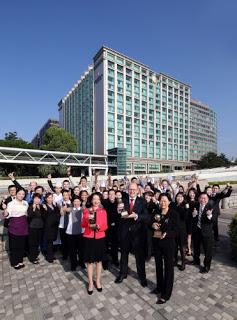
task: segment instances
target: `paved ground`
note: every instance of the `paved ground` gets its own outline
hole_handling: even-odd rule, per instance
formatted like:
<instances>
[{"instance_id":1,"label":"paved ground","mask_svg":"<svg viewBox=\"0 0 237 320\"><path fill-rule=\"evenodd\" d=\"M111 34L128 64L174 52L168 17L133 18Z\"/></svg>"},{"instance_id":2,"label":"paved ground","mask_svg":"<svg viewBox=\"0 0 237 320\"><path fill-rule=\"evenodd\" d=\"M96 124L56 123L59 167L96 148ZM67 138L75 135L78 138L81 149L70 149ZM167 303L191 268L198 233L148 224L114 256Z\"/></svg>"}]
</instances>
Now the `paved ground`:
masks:
<instances>
[{"instance_id":1,"label":"paved ground","mask_svg":"<svg viewBox=\"0 0 237 320\"><path fill-rule=\"evenodd\" d=\"M1 249L0 256L0 319L8 320L12 319L16 320L25 319L33 320L50 319L75 319L79 320L106 319L134 319L138 320L147 319L181 319L199 319L224 319L229 320L237 319L237 265L231 261L229 253L229 243L226 234L226 220L221 227L222 237L215 250L214 259L210 273L202 276L197 268L188 264L184 272L175 269L175 281L173 294L169 302L164 305L159 306L155 304L157 298L149 292L155 285L155 272L153 258L147 265L148 288L142 288L136 279L134 257L130 258L130 275L121 285L114 284L114 280L117 270L113 268L109 271L103 271L103 292L99 293L95 290L92 296L88 296L86 289L86 272L80 269L73 273L69 271L67 263L56 260L54 264L49 264L42 258L39 266L32 265L26 260L26 267L18 272L10 267L7 252ZM228 217L228 211L222 218Z\"/></svg>"}]
</instances>

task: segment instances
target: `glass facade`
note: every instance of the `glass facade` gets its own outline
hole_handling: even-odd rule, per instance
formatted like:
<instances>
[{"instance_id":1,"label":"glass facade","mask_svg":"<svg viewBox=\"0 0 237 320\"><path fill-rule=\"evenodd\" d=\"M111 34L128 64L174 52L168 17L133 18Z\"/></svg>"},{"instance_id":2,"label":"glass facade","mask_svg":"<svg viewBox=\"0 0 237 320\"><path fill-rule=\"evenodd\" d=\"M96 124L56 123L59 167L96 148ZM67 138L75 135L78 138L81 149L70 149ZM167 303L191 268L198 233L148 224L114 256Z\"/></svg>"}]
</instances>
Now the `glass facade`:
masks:
<instances>
[{"instance_id":1,"label":"glass facade","mask_svg":"<svg viewBox=\"0 0 237 320\"><path fill-rule=\"evenodd\" d=\"M59 112L60 126L75 136L77 140L78 150L76 150L80 153L84 153L91 154L93 153L93 68L91 67L81 78L64 99L61 100L59 104Z\"/></svg>"},{"instance_id":2,"label":"glass facade","mask_svg":"<svg viewBox=\"0 0 237 320\"><path fill-rule=\"evenodd\" d=\"M158 74L149 69L149 68L113 51L106 49L104 51L104 72L107 76L104 80L104 88L108 97L105 103L105 110L108 114L107 119L107 133L108 137L106 149L118 147L123 147L127 149L127 156L131 157L151 159L185 161L189 161L189 119L190 87L163 74Z\"/></svg>"},{"instance_id":3,"label":"glass facade","mask_svg":"<svg viewBox=\"0 0 237 320\"><path fill-rule=\"evenodd\" d=\"M206 153L211 152L217 153L217 122L216 113L206 105L198 101L192 100L191 99L190 108L190 160L197 161Z\"/></svg>"}]
</instances>

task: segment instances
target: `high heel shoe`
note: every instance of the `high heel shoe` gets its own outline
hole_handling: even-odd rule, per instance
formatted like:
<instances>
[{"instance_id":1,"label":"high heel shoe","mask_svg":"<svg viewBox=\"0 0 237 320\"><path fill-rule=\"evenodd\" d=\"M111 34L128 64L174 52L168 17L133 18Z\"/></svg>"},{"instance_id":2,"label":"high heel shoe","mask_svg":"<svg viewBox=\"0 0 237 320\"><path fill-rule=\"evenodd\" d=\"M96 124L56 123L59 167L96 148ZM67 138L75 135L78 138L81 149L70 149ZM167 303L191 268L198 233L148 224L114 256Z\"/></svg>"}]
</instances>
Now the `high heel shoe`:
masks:
<instances>
[{"instance_id":1,"label":"high heel shoe","mask_svg":"<svg viewBox=\"0 0 237 320\"><path fill-rule=\"evenodd\" d=\"M89 290L89 286L88 285L87 291L88 295L92 295L93 291L93 289L91 290Z\"/></svg>"},{"instance_id":2,"label":"high heel shoe","mask_svg":"<svg viewBox=\"0 0 237 320\"><path fill-rule=\"evenodd\" d=\"M96 288L98 292L102 292L102 287L98 287L96 284Z\"/></svg>"}]
</instances>

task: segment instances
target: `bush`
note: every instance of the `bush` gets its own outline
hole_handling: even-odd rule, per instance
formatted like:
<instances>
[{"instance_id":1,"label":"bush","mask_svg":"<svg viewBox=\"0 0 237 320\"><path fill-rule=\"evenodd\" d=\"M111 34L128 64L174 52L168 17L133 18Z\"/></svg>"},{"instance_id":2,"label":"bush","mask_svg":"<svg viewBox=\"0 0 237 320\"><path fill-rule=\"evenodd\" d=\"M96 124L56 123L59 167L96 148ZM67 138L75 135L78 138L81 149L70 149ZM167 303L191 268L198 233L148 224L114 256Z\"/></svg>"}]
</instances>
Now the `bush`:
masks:
<instances>
[{"instance_id":1,"label":"bush","mask_svg":"<svg viewBox=\"0 0 237 320\"><path fill-rule=\"evenodd\" d=\"M237 261L237 215L236 213L232 219L231 224L229 226L229 231L228 233L230 238L232 251L232 256L235 261Z\"/></svg>"}]
</instances>

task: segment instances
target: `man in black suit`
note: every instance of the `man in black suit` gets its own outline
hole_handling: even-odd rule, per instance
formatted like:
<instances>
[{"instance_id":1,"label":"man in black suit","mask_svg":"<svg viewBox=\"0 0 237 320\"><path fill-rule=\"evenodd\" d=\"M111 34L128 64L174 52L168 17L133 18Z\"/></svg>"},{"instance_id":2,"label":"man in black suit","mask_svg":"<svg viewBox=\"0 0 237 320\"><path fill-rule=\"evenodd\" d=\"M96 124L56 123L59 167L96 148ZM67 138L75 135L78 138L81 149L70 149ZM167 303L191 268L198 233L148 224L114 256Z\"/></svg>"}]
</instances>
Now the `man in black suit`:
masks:
<instances>
[{"instance_id":1,"label":"man in black suit","mask_svg":"<svg viewBox=\"0 0 237 320\"><path fill-rule=\"evenodd\" d=\"M196 208L194 208L192 215L193 216L192 227L192 234L194 254L194 259L193 264L200 265L200 248L203 244L204 254L205 255L204 262L204 266L200 270L201 273L205 273L209 272L211 264L212 257L213 237L212 230L213 226L213 222L215 219L211 205L210 206L208 195L205 193L201 193L199 197L199 203Z\"/></svg>"},{"instance_id":2,"label":"man in black suit","mask_svg":"<svg viewBox=\"0 0 237 320\"><path fill-rule=\"evenodd\" d=\"M145 269L145 254L146 250L145 245L146 234L144 222L147 222L149 218L147 211L144 204L144 199L138 197L138 187L136 183L130 183L128 191L129 199L124 199L124 204L120 203L118 206L118 210L124 210L121 214L121 218L119 228L119 235L121 252L120 265L120 272L118 277L116 278L115 283L120 283L127 277L128 269L128 259L129 253L132 249L135 255L137 271L138 276L143 287L147 286L146 274Z\"/></svg>"},{"instance_id":3,"label":"man in black suit","mask_svg":"<svg viewBox=\"0 0 237 320\"><path fill-rule=\"evenodd\" d=\"M5 210L7 206L7 204L13 200L14 199L15 199L17 189L15 185L9 185L8 188L9 196L5 198L1 201L0 208L1 210ZM4 227L8 228L9 219L4 219Z\"/></svg>"},{"instance_id":4,"label":"man in black suit","mask_svg":"<svg viewBox=\"0 0 237 320\"><path fill-rule=\"evenodd\" d=\"M228 184L224 190L220 192L220 187L218 184L214 184L212 187L212 192L209 196L209 202L211 205L213 209L213 214L215 218L215 219L213 222L213 228L214 236L214 240L217 241L219 240L218 222L218 218L220 214L220 201L225 198L230 197L230 196L232 192L232 187L229 185Z\"/></svg>"},{"instance_id":5,"label":"man in black suit","mask_svg":"<svg viewBox=\"0 0 237 320\"><path fill-rule=\"evenodd\" d=\"M9 184L8 189L9 196L8 196L4 199L2 201L0 205L0 209L3 210L5 209L4 203L7 207L7 204L13 200L14 199L15 199L17 189L15 185L10 185Z\"/></svg>"}]
</instances>

